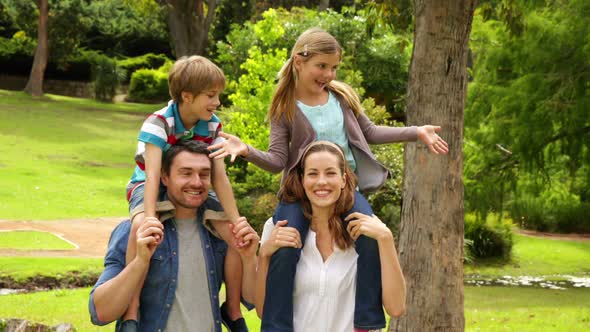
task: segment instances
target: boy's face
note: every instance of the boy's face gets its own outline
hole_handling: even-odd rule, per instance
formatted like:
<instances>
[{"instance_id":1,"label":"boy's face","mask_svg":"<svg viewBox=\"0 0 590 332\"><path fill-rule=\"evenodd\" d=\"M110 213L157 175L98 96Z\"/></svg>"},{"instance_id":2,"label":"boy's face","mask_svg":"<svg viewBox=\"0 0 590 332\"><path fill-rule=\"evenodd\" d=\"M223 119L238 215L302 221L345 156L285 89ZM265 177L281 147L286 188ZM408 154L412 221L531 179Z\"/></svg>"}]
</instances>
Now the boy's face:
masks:
<instances>
[{"instance_id":1,"label":"boy's face","mask_svg":"<svg viewBox=\"0 0 590 332\"><path fill-rule=\"evenodd\" d=\"M213 88L194 95L189 92L182 92L182 95L184 107L190 114L196 116L200 120L209 121L220 104L219 96L222 90L217 88Z\"/></svg>"}]
</instances>

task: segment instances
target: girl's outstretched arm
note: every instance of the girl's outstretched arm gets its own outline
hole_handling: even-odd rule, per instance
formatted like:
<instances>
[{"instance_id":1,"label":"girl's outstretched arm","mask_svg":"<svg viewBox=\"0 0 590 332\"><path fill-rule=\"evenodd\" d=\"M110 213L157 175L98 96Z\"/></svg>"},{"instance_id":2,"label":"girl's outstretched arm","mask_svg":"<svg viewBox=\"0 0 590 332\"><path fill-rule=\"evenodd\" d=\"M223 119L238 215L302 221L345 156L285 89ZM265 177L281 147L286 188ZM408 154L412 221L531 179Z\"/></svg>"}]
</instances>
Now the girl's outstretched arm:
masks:
<instances>
[{"instance_id":1,"label":"girl's outstretched arm","mask_svg":"<svg viewBox=\"0 0 590 332\"><path fill-rule=\"evenodd\" d=\"M290 139L288 125L283 121L272 121L271 123L269 147L266 153L242 142L239 137L222 132L218 135L227 139L223 142L209 146L209 150L214 151L210 156L216 158L223 158L230 155L232 163L237 156L241 156L248 161L263 169L273 173L277 173L283 170L286 166L288 158Z\"/></svg>"}]
</instances>

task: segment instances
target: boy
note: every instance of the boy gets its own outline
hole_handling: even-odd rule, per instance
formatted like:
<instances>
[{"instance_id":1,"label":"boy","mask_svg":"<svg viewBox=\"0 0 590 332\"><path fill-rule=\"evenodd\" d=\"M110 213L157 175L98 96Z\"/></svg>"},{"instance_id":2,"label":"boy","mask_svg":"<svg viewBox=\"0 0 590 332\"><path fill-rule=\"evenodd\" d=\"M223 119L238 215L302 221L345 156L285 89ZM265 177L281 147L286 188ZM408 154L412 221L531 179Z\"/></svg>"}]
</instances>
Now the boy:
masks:
<instances>
[{"instance_id":1,"label":"boy","mask_svg":"<svg viewBox=\"0 0 590 332\"><path fill-rule=\"evenodd\" d=\"M136 233L139 226L148 220L158 220L157 212L159 206L165 209L166 202L160 202L163 191L160 181L162 153L179 140L199 140L211 145L224 139L218 136L222 127L220 120L213 114L220 104L219 96L225 87L225 77L220 68L204 57L198 56L182 57L175 63L169 73L169 91L172 99L167 106L149 116L144 122L139 134L137 151L135 158L137 165L127 188L127 195L132 223L125 262L129 263L136 255ZM233 245L233 238L228 224L219 221L211 220L213 228L229 245L228 253L225 262L225 275L227 298L221 309L223 321L230 331L248 331L245 322L241 316L240 308L241 278L242 270L240 257ZM212 182L215 193L210 191L209 195L214 198L218 197L224 211L230 221L234 222L239 218L239 214L223 160L217 160L213 163ZM138 285L137 290L124 317L125 321L129 320L137 321L137 316L140 291L143 285ZM200 192L195 192L188 186L182 190L187 199L198 196Z\"/></svg>"}]
</instances>

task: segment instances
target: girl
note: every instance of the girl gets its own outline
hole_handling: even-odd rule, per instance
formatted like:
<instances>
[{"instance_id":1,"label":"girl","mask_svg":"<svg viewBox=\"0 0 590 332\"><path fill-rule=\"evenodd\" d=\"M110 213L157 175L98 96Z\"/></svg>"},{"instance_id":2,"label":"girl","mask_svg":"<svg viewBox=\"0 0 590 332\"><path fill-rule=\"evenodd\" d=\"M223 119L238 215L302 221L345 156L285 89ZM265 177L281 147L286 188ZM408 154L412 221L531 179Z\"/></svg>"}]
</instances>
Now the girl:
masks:
<instances>
[{"instance_id":1,"label":"girl","mask_svg":"<svg viewBox=\"0 0 590 332\"><path fill-rule=\"evenodd\" d=\"M355 219L346 226L340 215L352 208L356 183L356 177L350 168L341 149L333 143L325 141L315 141L306 149L299 164L287 177L280 195L281 200L288 202L302 202L303 213L311 223L298 265L298 272L295 279L295 289L291 298L294 306L293 331L353 331L353 324L357 254L353 248L353 240L362 235L369 237L377 241L383 282L382 293L378 295L383 301L386 310L390 315L398 317L405 311L405 283L397 256L392 233L377 217L356 213L349 215L348 220ZM270 218L264 227L259 255L258 272L256 291L256 309L261 318L266 307L263 300L267 291L271 297L275 296L274 289L266 288L266 278L270 257L281 247L301 248L301 239L297 230L291 227L285 227L286 221L279 221L275 226Z\"/></svg>"},{"instance_id":2,"label":"girl","mask_svg":"<svg viewBox=\"0 0 590 332\"><path fill-rule=\"evenodd\" d=\"M270 107L269 116L271 126L270 141L268 152L263 152L243 143L239 138L225 133L220 134L226 141L209 147L217 150L211 157L220 158L230 155L233 162L238 155L264 169L275 173L283 171L282 183L301 158L304 148L314 140L325 140L333 142L341 147L350 166L358 177L358 190L365 192L375 191L384 183L389 173L387 169L376 160L368 145L420 140L435 154L448 152L448 145L437 134L441 127L429 126L397 128L393 127L375 126L363 113L358 95L347 84L333 80L342 57L342 49L334 37L321 29L313 28L306 31L297 39L289 58L280 71L278 85ZM375 329L385 327L381 298L381 277L379 253L377 241L361 235L356 241L355 248L359 256L358 263L357 294L355 302L355 327L363 329ZM283 291L281 295L266 298L262 328L268 330L292 331L293 310L291 301L284 301L292 295L296 267L300 251L292 248L282 248L275 253L270 261L267 284L270 289ZM309 227L298 202L280 202L273 217L275 223L280 220L287 220L290 226L296 228L304 241ZM347 213L358 212L369 216L373 214L369 204L359 192L355 191L353 208Z\"/></svg>"}]
</instances>

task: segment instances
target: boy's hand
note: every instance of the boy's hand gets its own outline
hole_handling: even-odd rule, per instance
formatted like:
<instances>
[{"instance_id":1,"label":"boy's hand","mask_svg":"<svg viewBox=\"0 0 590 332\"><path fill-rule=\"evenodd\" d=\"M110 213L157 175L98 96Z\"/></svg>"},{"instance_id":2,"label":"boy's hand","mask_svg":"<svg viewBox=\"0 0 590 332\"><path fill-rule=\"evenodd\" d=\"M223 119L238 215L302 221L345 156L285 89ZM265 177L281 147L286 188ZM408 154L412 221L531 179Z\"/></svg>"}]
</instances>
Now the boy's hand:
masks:
<instances>
[{"instance_id":1,"label":"boy's hand","mask_svg":"<svg viewBox=\"0 0 590 332\"><path fill-rule=\"evenodd\" d=\"M230 229L234 237L235 245L236 249L241 256L252 257L256 255L256 252L260 238L254 229L250 225L245 217L239 217L234 224L229 224Z\"/></svg>"},{"instance_id":2,"label":"boy's hand","mask_svg":"<svg viewBox=\"0 0 590 332\"><path fill-rule=\"evenodd\" d=\"M140 259L145 263L149 263L150 260L157 247L163 238L163 224L155 218L147 218L140 226L137 231L136 236L137 240L136 242L137 248L137 252L136 257Z\"/></svg>"},{"instance_id":3,"label":"boy's hand","mask_svg":"<svg viewBox=\"0 0 590 332\"><path fill-rule=\"evenodd\" d=\"M424 143L429 149L432 153L439 154L439 153L446 154L448 151L448 146L447 142L442 139L437 133L441 131L441 126L424 125L417 128L418 139Z\"/></svg>"},{"instance_id":4,"label":"boy's hand","mask_svg":"<svg viewBox=\"0 0 590 332\"><path fill-rule=\"evenodd\" d=\"M246 144L241 141L239 137L229 134L220 131L219 136L227 139L223 142L209 146L207 150L215 151L209 154L209 158L222 159L229 155L232 156L230 160L233 164L237 156L246 156L248 153L248 148Z\"/></svg>"}]
</instances>

